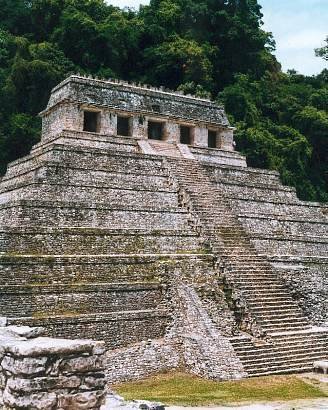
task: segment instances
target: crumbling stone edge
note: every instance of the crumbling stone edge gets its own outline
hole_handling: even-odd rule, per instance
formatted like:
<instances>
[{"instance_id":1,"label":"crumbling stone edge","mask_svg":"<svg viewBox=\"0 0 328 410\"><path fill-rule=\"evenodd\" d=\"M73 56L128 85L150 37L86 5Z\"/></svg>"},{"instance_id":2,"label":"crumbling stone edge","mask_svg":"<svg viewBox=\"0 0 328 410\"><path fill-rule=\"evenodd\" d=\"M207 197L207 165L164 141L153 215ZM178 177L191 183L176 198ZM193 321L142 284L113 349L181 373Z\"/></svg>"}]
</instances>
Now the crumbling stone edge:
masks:
<instances>
[{"instance_id":1,"label":"crumbling stone edge","mask_svg":"<svg viewBox=\"0 0 328 410\"><path fill-rule=\"evenodd\" d=\"M43 329L24 326L6 326L6 318L0 318L0 408L4 410L14 409L59 410L69 409L86 410L114 409L116 406L123 410L135 409L164 410L164 406L155 403L137 402L125 403L123 398L107 390L107 380L105 374L106 361L105 357L106 349L104 343L90 340L73 340L42 337Z\"/></svg>"},{"instance_id":2,"label":"crumbling stone edge","mask_svg":"<svg viewBox=\"0 0 328 410\"><path fill-rule=\"evenodd\" d=\"M34 408L42 410L65 409L99 409L106 399L106 381L104 371L104 359L106 350L103 342L97 342L90 340L78 340L56 339L41 336L43 330L39 328L9 326L0 328L0 408L5 409Z\"/></svg>"}]
</instances>

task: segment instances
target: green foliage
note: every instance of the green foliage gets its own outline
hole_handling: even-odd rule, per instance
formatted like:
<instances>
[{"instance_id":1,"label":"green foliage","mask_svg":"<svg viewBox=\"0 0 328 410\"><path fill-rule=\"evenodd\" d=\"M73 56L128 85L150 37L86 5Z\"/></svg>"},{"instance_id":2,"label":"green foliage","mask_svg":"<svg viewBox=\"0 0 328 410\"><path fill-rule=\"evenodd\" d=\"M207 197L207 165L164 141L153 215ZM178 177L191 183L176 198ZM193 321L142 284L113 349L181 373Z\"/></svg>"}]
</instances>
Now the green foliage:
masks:
<instances>
[{"instance_id":1,"label":"green foliage","mask_svg":"<svg viewBox=\"0 0 328 410\"><path fill-rule=\"evenodd\" d=\"M323 59L328 60L328 36L327 36L325 41L326 43L326 45L321 48L316 49L316 54L318 57L322 57Z\"/></svg>"},{"instance_id":2,"label":"green foliage","mask_svg":"<svg viewBox=\"0 0 328 410\"><path fill-rule=\"evenodd\" d=\"M144 82L174 88L203 97L211 97L224 103L233 123L238 129L236 134L237 148L248 155L249 165L279 170L285 183L295 186L302 198L327 201L327 151L328 69L317 76L307 77L291 71L287 74L282 73L279 64L272 54L275 44L271 34L262 29L261 7L256 0L151 0L149 6L141 6L139 11L117 8L102 0L2 0L0 11L0 170L4 172L7 162L26 154L39 137L40 123L36 116L46 105L51 88L72 72L77 72ZM317 55L327 60L327 46L316 50Z\"/></svg>"},{"instance_id":3,"label":"green foliage","mask_svg":"<svg viewBox=\"0 0 328 410\"><path fill-rule=\"evenodd\" d=\"M25 155L28 154L31 148L38 140L38 134L40 126L38 118L36 118L27 114L20 114L13 114L8 118L8 122L4 130L4 134L0 133L0 172L5 172L6 161L12 161Z\"/></svg>"},{"instance_id":4,"label":"green foliage","mask_svg":"<svg viewBox=\"0 0 328 410\"><path fill-rule=\"evenodd\" d=\"M147 76L153 84L166 84L171 88L176 88L181 84L187 83L193 81L197 84L210 87L212 76L212 64L208 56L211 52L210 46L206 47L199 45L196 41L192 40L184 39L178 36L174 36L158 46L150 48L145 51L145 55L153 69Z\"/></svg>"},{"instance_id":5,"label":"green foliage","mask_svg":"<svg viewBox=\"0 0 328 410\"><path fill-rule=\"evenodd\" d=\"M247 155L249 165L256 167L275 169L279 171L284 183L295 186L300 197L305 199L326 201L328 197L327 192L327 157L328 141L327 114L327 83L311 78L301 76L294 72L276 75L266 74L259 81L253 80L248 76L242 75L236 76L233 84L225 88L220 95L220 101L224 103L233 123L237 123L238 130L236 134L237 148Z\"/></svg>"}]
</instances>

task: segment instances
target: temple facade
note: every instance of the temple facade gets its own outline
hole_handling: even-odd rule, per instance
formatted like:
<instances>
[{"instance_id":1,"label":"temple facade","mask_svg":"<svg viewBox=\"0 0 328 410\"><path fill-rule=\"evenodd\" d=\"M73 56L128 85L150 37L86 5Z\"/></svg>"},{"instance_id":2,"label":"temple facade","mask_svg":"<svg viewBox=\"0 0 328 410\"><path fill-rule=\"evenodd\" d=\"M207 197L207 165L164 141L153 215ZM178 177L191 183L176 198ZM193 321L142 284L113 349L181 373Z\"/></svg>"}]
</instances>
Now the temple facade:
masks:
<instances>
[{"instance_id":1,"label":"temple facade","mask_svg":"<svg viewBox=\"0 0 328 410\"><path fill-rule=\"evenodd\" d=\"M42 118L42 141L46 141L57 135L64 130L81 132L102 135L136 139L143 153L155 154L159 151L170 156L184 156L188 154L192 158L192 152L197 156L206 155L215 162L229 162L235 165L246 165L245 160L238 155L234 155L235 145L233 138L234 128L230 126L229 122L223 108L207 99L202 99L176 92L117 81L107 81L92 79L76 76L71 76L56 87L52 92L47 108L40 114ZM212 151L217 149L225 152ZM191 148L191 153L186 146Z\"/></svg>"}]
</instances>

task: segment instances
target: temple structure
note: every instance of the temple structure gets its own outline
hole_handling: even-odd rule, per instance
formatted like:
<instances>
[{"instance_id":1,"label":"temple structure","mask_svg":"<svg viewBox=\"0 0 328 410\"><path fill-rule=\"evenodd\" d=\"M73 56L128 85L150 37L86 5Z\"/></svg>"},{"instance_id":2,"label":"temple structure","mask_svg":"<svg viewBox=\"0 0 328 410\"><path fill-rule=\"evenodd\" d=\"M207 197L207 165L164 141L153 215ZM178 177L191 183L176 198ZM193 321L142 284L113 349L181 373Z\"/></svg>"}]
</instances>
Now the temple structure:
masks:
<instances>
[{"instance_id":1,"label":"temple structure","mask_svg":"<svg viewBox=\"0 0 328 410\"><path fill-rule=\"evenodd\" d=\"M281 185L278 172L249 168L243 155L235 151L233 132L223 108L210 101L165 90L123 82L71 76L54 88L47 107L42 113L42 138L29 155L10 164L0 184L0 316L7 317L8 324L44 326L50 336L89 338L106 341L109 348L107 372L111 381L139 378L158 371L181 368L207 378L226 379L309 370L314 360L327 359L328 343L327 269L328 263L327 205L300 201L293 188Z\"/></svg>"}]
</instances>

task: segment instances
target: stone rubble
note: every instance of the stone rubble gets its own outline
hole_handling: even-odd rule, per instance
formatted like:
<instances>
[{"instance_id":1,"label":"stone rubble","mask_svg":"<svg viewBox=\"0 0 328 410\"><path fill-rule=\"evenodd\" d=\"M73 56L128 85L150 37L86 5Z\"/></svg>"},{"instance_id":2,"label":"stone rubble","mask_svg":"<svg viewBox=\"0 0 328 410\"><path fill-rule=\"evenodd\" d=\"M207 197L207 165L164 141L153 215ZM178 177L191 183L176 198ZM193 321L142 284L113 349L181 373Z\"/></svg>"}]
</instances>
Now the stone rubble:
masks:
<instances>
[{"instance_id":1,"label":"stone rubble","mask_svg":"<svg viewBox=\"0 0 328 410\"><path fill-rule=\"evenodd\" d=\"M5 410L14 409L57 410L76 410L99 409L106 399L106 387L107 383L104 372L104 358L105 348L103 343L89 340L75 340L55 339L38 336L43 330L24 327L9 326L0 328L0 408Z\"/></svg>"},{"instance_id":2,"label":"stone rubble","mask_svg":"<svg viewBox=\"0 0 328 410\"><path fill-rule=\"evenodd\" d=\"M101 410L165 410L165 406L163 404L140 400L136 400L128 402L124 400L124 398L114 393L107 396L106 403L101 408Z\"/></svg>"}]
</instances>

